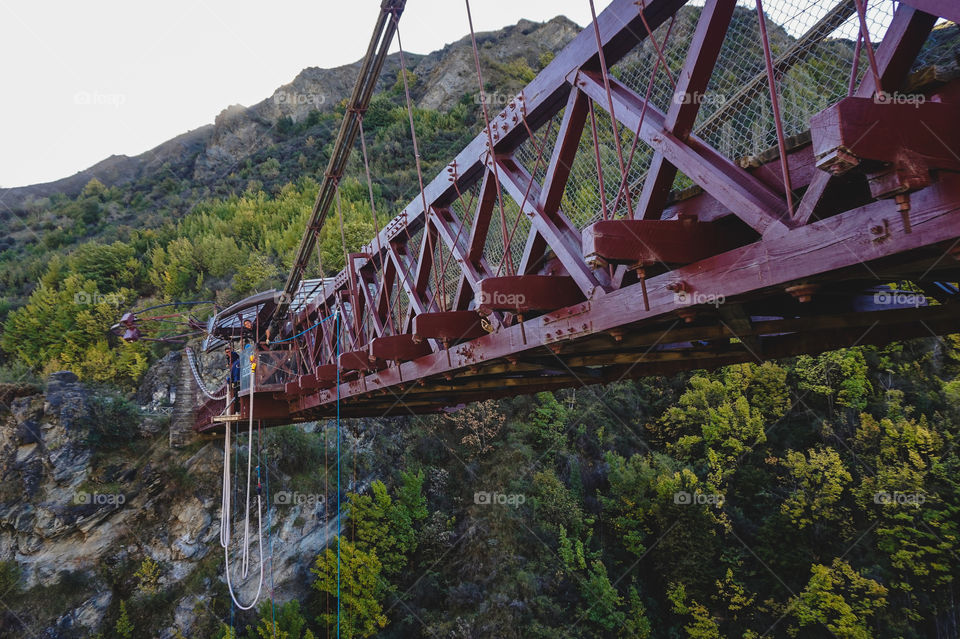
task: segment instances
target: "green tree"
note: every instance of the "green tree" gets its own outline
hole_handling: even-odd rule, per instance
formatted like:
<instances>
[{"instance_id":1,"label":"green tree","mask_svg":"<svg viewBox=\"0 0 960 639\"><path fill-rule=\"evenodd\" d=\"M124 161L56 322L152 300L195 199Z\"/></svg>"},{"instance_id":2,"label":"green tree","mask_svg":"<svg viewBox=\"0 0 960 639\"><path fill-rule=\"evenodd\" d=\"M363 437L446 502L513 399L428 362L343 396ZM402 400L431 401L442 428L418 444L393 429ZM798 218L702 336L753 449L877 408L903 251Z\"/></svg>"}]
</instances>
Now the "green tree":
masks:
<instances>
[{"instance_id":1,"label":"green tree","mask_svg":"<svg viewBox=\"0 0 960 639\"><path fill-rule=\"evenodd\" d=\"M129 617L125 601L120 601L120 614L115 626L116 633L123 639L133 639L135 628Z\"/></svg>"},{"instance_id":2,"label":"green tree","mask_svg":"<svg viewBox=\"0 0 960 639\"><path fill-rule=\"evenodd\" d=\"M726 380L715 380L698 375L690 379L689 387L679 399L678 405L670 407L659 420L658 425L663 428L667 437L673 437L676 443L667 447L683 459L693 462L705 459L709 469L708 486L713 491L722 493L742 458L758 445L766 441L765 424L769 418L782 415L785 410L781 402L771 401L773 412L766 416L758 406L752 406L743 393L746 383L741 375L732 376Z\"/></svg>"},{"instance_id":3,"label":"green tree","mask_svg":"<svg viewBox=\"0 0 960 639\"><path fill-rule=\"evenodd\" d=\"M689 617L692 622L684 626L684 630L690 639L721 639L720 630L718 624L704 605L694 600L689 601L685 587L682 583L675 583L668 588L667 596L671 603L673 612L683 617Z\"/></svg>"},{"instance_id":4,"label":"green tree","mask_svg":"<svg viewBox=\"0 0 960 639\"><path fill-rule=\"evenodd\" d=\"M149 556L142 561L138 570L134 573L134 577L137 578L139 591L145 594L151 595L157 593L160 575L160 565Z\"/></svg>"},{"instance_id":5,"label":"green tree","mask_svg":"<svg viewBox=\"0 0 960 639\"><path fill-rule=\"evenodd\" d=\"M887 589L875 581L862 576L846 562L838 558L829 566L814 564L811 568L811 576L805 588L796 596L791 614L802 627L821 623L835 636L841 639L867 639L874 636L871 627L871 618L886 605Z\"/></svg>"},{"instance_id":6,"label":"green tree","mask_svg":"<svg viewBox=\"0 0 960 639\"><path fill-rule=\"evenodd\" d=\"M806 455L797 451L788 451L784 465L788 469L793 486L792 491L781 507L781 512L787 516L793 524L802 529L822 521L845 520L848 514L840 503L844 490L853 480L836 451L828 447L823 449L810 449Z\"/></svg>"},{"instance_id":7,"label":"green tree","mask_svg":"<svg viewBox=\"0 0 960 639\"><path fill-rule=\"evenodd\" d=\"M118 319L118 310L124 299L133 299L133 293L124 289L114 294L102 295L93 282L76 275L70 275L60 282L43 282L31 295L26 305L10 314L5 322L0 344L4 351L14 355L34 370L51 371L65 369L73 370L81 379L97 381L110 381L125 387L132 387L147 368L146 346L142 343L124 344L114 350L110 348L105 336L106 329Z\"/></svg>"},{"instance_id":8,"label":"green tree","mask_svg":"<svg viewBox=\"0 0 960 639\"><path fill-rule=\"evenodd\" d=\"M318 556L311 571L318 577L313 587L336 601L339 590L341 611L340 620L340 634L343 639L370 637L388 624L382 605L383 583L381 578L382 566L375 553L363 551L348 540L340 539L340 559L339 574L335 539L325 551ZM323 612L317 622L329 628L337 626L338 611L334 608Z\"/></svg>"},{"instance_id":9,"label":"green tree","mask_svg":"<svg viewBox=\"0 0 960 639\"><path fill-rule=\"evenodd\" d=\"M801 356L797 359L796 372L799 378L798 389L826 398L831 409L834 403L839 406L859 410L866 408L868 394L873 390L867 375L867 366L862 347L825 352L817 356Z\"/></svg>"},{"instance_id":10,"label":"green tree","mask_svg":"<svg viewBox=\"0 0 960 639\"><path fill-rule=\"evenodd\" d=\"M271 288L274 281L280 274L279 268L267 257L263 255L253 255L248 257L237 266L236 272L233 277L233 283L232 287L234 294L238 297Z\"/></svg>"},{"instance_id":11,"label":"green tree","mask_svg":"<svg viewBox=\"0 0 960 639\"><path fill-rule=\"evenodd\" d=\"M535 403L533 411L525 421L525 425L531 434L535 446L546 458L554 458L556 454L564 449L566 444L565 425L568 414L567 408L559 402L552 392L540 392L535 395Z\"/></svg>"},{"instance_id":12,"label":"green tree","mask_svg":"<svg viewBox=\"0 0 960 639\"><path fill-rule=\"evenodd\" d=\"M271 600L267 599L260 604L258 612L259 616L258 623L255 629L247 627L247 639L316 639L313 633L309 628L307 622L300 610L300 603L296 600L291 600L280 606L275 606Z\"/></svg>"},{"instance_id":13,"label":"green tree","mask_svg":"<svg viewBox=\"0 0 960 639\"><path fill-rule=\"evenodd\" d=\"M345 254L357 252L372 239L374 229L369 204L364 202L357 202L341 199L342 215L336 214L331 216L325 224L319 235L319 248L324 269L328 274L337 272L343 268L345 263ZM341 217L343 227L341 232Z\"/></svg>"},{"instance_id":14,"label":"green tree","mask_svg":"<svg viewBox=\"0 0 960 639\"><path fill-rule=\"evenodd\" d=\"M422 495L423 473L402 473L400 486L397 492L397 499L392 499L382 481L377 480L372 483L370 495L350 494L348 516L355 526L355 542L359 548L374 554L381 562L384 574L390 576L397 574L406 564L408 555L416 548L416 524L427 517L426 502Z\"/></svg>"}]
</instances>

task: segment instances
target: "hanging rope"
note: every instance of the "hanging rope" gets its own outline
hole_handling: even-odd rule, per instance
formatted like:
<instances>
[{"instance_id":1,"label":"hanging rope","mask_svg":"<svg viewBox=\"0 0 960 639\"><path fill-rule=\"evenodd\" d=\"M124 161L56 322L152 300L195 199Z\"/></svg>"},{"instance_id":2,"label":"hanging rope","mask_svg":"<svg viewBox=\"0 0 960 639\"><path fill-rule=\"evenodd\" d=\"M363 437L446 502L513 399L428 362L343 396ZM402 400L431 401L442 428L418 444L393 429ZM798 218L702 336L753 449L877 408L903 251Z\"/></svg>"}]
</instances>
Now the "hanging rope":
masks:
<instances>
[{"instance_id":1,"label":"hanging rope","mask_svg":"<svg viewBox=\"0 0 960 639\"><path fill-rule=\"evenodd\" d=\"M316 328L328 320L330 320L334 315L332 314L320 320L316 323L310 327L291 337L280 340L275 340L270 344L276 344L288 342L293 340L299 337Z\"/></svg>"},{"instance_id":2,"label":"hanging rope","mask_svg":"<svg viewBox=\"0 0 960 639\"><path fill-rule=\"evenodd\" d=\"M469 0L465 0L466 9L470 31L475 63L481 96L481 107L484 118L485 126L488 142L488 148L497 190L497 197L499 209L501 226L501 237L506 243L507 235L506 223L501 184L499 178L498 169L486 101L484 85L479 56L473 24ZM505 244L502 260L507 262L507 275L515 275L510 247Z\"/></svg>"},{"instance_id":3,"label":"hanging rope","mask_svg":"<svg viewBox=\"0 0 960 639\"><path fill-rule=\"evenodd\" d=\"M401 76L404 87L406 105L410 127L416 167L424 217L425 220L429 220L429 214L430 210L427 203L424 188L419 149L414 123L412 103L410 95L405 62L405 56L400 36L398 15L394 12L393 16L395 23L396 33L401 69ZM437 275L439 271L438 261L431 259L431 270L434 270L435 285L436 289L443 289L439 293L440 305L441 310L446 311L446 299L445 284ZM432 234L427 231L429 227L425 225L423 241L427 242L431 257L435 254L434 238ZM440 262L442 262L442 251L440 251Z\"/></svg>"},{"instance_id":4,"label":"hanging rope","mask_svg":"<svg viewBox=\"0 0 960 639\"><path fill-rule=\"evenodd\" d=\"M341 453L340 448L341 434L340 411L340 376L339 355L341 324L339 311L337 314L336 329L337 340L336 345L337 374L336 385L336 430L337 434L336 443L337 469L337 563L337 635L338 639L340 635L341 603L341 533L340 471Z\"/></svg>"},{"instance_id":5,"label":"hanging rope","mask_svg":"<svg viewBox=\"0 0 960 639\"><path fill-rule=\"evenodd\" d=\"M387 291L384 279L386 275L386 261L387 257L382 248L379 225L376 213L375 203L367 150L365 142L365 132L363 126L363 115L358 113L359 134L367 184L376 241L376 255L380 260L381 276L381 280L383 284L383 290ZM392 307L388 298L387 303L387 324L390 329L391 334L396 334L393 318ZM378 312L379 308L374 311Z\"/></svg>"},{"instance_id":6,"label":"hanging rope","mask_svg":"<svg viewBox=\"0 0 960 639\"><path fill-rule=\"evenodd\" d=\"M262 505L259 463L257 467L257 510L258 528L257 533L260 562L257 592L250 604L246 605L240 603L234 591L230 572L230 555L229 551L231 532L232 518L230 514L231 494L232 487L228 470L231 456L230 430L229 426L225 428L224 449L224 474L221 513L221 537L220 542L225 554L225 571L229 594L234 604L241 610L249 610L255 606L262 591L264 572L262 528ZM256 368L255 363L255 355L251 355L251 363L249 397L250 397L248 431L247 487L245 505L243 548L241 567L241 577L245 579L249 573L250 521L250 496L252 475L253 433L253 422Z\"/></svg>"},{"instance_id":7,"label":"hanging rope","mask_svg":"<svg viewBox=\"0 0 960 639\"><path fill-rule=\"evenodd\" d=\"M276 621L275 589L274 578L274 553L270 509L272 503L270 498L269 475L269 465L266 460L266 456L263 452L260 438L258 432L258 448L260 452L258 455L258 462L260 462L260 455L262 455L263 461L267 510L267 535L269 542L269 550L270 566L269 570L270 584L270 591L272 622L272 628L273 638L276 639L277 626Z\"/></svg>"}]
</instances>

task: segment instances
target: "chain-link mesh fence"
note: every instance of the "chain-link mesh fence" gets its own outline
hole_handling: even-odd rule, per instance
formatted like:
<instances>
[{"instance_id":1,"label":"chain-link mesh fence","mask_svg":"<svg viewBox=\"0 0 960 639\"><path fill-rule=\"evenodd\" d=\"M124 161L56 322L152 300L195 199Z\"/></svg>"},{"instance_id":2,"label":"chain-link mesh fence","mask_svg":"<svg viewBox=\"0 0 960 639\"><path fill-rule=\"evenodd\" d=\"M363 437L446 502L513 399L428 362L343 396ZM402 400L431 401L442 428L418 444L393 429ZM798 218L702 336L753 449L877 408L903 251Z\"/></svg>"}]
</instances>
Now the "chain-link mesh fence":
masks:
<instances>
[{"instance_id":1,"label":"chain-link mesh fence","mask_svg":"<svg viewBox=\"0 0 960 639\"><path fill-rule=\"evenodd\" d=\"M610 70L611 76L648 101L648 108L666 114L675 102L697 101L699 108L692 132L731 161L745 166L778 144L755 0L738 0L706 90L696 95L676 95L676 86L703 8L701 2L692 2L662 24ZM866 43L857 44L860 25L855 0L764 0L763 9L774 68L777 100L787 144L802 144L812 116L847 95L871 70ZM612 120L604 99L591 105L562 197L561 211L579 231L599 219L615 219L633 214L653 157L653 150L632 131ZM496 276L517 273L532 223L505 188L500 188L500 199L495 202L483 251L485 263ZM532 174L538 188L544 184L552 152L557 142L564 116L563 108L532 133L514 152L514 159ZM440 308L452 308L462 268L441 238L434 244L434 267L430 271L427 299L436 299ZM913 70L933 65L957 65L960 54L958 25L940 20L920 54ZM463 248L468 245L483 177L479 177L450 204L453 231ZM898 4L890 0L867 0L866 23L872 48L881 48ZM390 296L397 324L403 326L408 314L408 294L398 284ZM417 259L423 237L422 229L408 239L408 256ZM678 173L672 186L675 193L695 185L687 176Z\"/></svg>"}]
</instances>

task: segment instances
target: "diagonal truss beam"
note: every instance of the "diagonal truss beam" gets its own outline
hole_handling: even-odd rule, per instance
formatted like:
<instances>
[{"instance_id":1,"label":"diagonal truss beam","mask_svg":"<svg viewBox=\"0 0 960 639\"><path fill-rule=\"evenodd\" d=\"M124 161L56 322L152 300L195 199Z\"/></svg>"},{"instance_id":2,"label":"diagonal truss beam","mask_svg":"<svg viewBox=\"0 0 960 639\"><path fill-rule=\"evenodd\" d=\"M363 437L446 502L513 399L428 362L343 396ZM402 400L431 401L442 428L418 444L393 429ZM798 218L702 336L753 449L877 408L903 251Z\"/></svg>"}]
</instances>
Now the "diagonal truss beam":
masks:
<instances>
[{"instance_id":1,"label":"diagonal truss beam","mask_svg":"<svg viewBox=\"0 0 960 639\"><path fill-rule=\"evenodd\" d=\"M701 98L705 93L714 68L736 5L736 0L708 0L701 14L689 48L686 61L678 79L673 100L664 118L664 129L681 140L687 140L700 109ZM641 195L636 206L634 217L644 219L659 219L677 173L677 167L668 161L662 151L657 150L653 154Z\"/></svg>"},{"instance_id":2,"label":"diagonal truss beam","mask_svg":"<svg viewBox=\"0 0 960 639\"><path fill-rule=\"evenodd\" d=\"M777 193L749 173L732 162L698 137L691 135L683 141L666 129L666 115L649 103L644 113L644 99L621 83L610 78L611 94L618 120L635 132L651 147L711 195L758 232L762 234L769 229L787 229L786 203ZM607 100L603 80L595 73L581 70L574 82L600 106Z\"/></svg>"}]
</instances>

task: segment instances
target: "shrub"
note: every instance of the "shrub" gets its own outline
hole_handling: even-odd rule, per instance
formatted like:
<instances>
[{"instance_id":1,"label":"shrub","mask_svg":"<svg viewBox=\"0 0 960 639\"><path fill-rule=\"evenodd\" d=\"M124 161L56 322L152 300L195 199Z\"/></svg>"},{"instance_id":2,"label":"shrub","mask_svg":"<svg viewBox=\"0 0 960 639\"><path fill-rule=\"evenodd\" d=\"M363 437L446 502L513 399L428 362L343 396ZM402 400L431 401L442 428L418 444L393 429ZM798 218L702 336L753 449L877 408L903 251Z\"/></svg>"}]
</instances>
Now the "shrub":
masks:
<instances>
[{"instance_id":1,"label":"shrub","mask_svg":"<svg viewBox=\"0 0 960 639\"><path fill-rule=\"evenodd\" d=\"M267 458L273 461L277 468L282 472L289 475L294 475L313 470L322 462L323 453L322 446L316 435L306 433L296 425L290 425L270 430L265 437L265 446Z\"/></svg>"},{"instance_id":2,"label":"shrub","mask_svg":"<svg viewBox=\"0 0 960 639\"><path fill-rule=\"evenodd\" d=\"M0 593L18 592L20 587L19 584L21 574L20 566L14 561L0 561Z\"/></svg>"},{"instance_id":3,"label":"shrub","mask_svg":"<svg viewBox=\"0 0 960 639\"><path fill-rule=\"evenodd\" d=\"M91 447L110 450L120 448L139 437L138 427L139 415L138 408L118 393L107 393L94 396L88 402L88 410L82 421L82 425L88 429L88 442Z\"/></svg>"}]
</instances>

